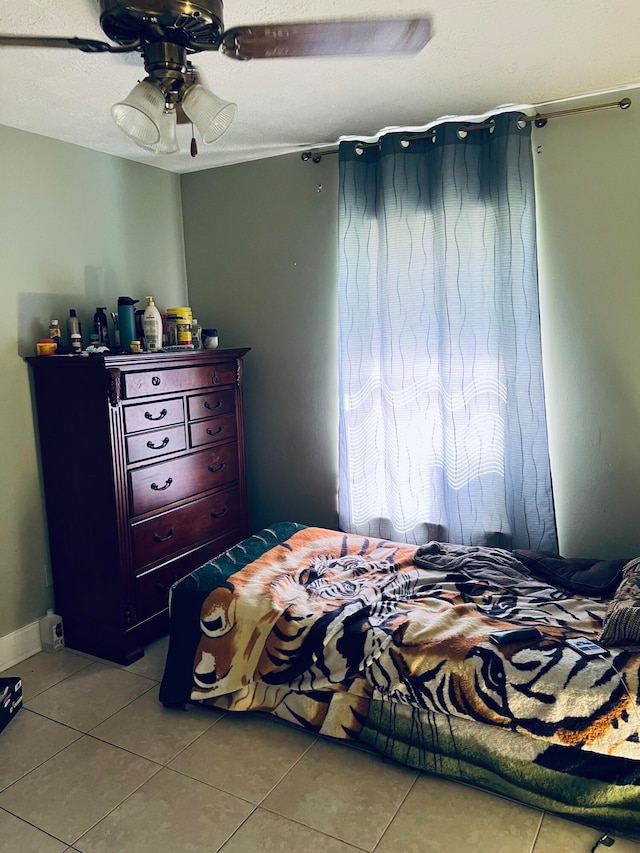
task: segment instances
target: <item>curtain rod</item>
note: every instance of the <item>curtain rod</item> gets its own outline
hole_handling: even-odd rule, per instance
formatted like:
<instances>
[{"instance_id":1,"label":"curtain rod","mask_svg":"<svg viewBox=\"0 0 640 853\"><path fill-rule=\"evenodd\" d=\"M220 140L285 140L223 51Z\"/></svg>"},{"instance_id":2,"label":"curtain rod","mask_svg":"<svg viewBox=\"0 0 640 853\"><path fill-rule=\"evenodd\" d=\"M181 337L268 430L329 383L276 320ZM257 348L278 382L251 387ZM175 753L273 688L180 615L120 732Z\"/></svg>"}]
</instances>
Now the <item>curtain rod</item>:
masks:
<instances>
[{"instance_id":1,"label":"curtain rod","mask_svg":"<svg viewBox=\"0 0 640 853\"><path fill-rule=\"evenodd\" d=\"M539 128L545 127L549 119L564 116L585 112L595 111L617 107L623 110L629 109L632 101L626 97L619 101L602 104L572 108L544 114L537 113L532 116L521 116L517 123L519 128L523 129L527 123L532 122ZM457 129L457 134L460 139L464 139L469 131L488 129L493 132L495 125L494 119L490 120L481 124L463 124ZM301 153L301 159L306 162L310 160L315 163L319 163L323 156L337 154L340 148L335 148L318 151L305 151ZM430 131L423 133L418 133L400 138L400 145L405 148L409 147L411 140L430 139L435 142L436 136L436 131ZM365 149L375 147L380 147L380 141L374 142L355 142L355 150L356 154L362 154Z\"/></svg>"}]
</instances>

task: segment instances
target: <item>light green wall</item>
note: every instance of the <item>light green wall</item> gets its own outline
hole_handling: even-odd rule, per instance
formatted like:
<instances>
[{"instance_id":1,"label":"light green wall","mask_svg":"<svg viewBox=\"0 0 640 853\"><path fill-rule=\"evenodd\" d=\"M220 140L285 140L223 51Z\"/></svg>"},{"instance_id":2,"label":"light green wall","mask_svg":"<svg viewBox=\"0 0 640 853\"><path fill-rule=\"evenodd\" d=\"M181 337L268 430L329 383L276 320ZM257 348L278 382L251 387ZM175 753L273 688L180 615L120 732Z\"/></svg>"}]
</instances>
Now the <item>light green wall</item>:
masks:
<instances>
[{"instance_id":1,"label":"light green wall","mask_svg":"<svg viewBox=\"0 0 640 853\"><path fill-rule=\"evenodd\" d=\"M633 106L627 111L616 109L555 119L542 129L534 131L534 143L543 344L551 462L561 552L567 555L634 556L640 555L640 347L638 340L640 319L640 89L586 100L568 106L612 102L629 95Z\"/></svg>"},{"instance_id":2,"label":"light green wall","mask_svg":"<svg viewBox=\"0 0 640 853\"><path fill-rule=\"evenodd\" d=\"M106 305L115 312L118 295L142 297L152 292L161 304L182 302L186 294L179 177L164 171L0 126L0 258L0 362L2 366L3 404L0 413L0 439L3 487L0 491L0 540L2 544L0 611L0 637L39 618L53 602L44 567L48 560L46 530L36 451L28 367L20 355L35 354L35 341L47 331L51 316L65 322L70 306L78 309L86 334L96 305ZM60 500L87 500L96 484L87 482L85 495L66 494L64 472L60 474Z\"/></svg>"},{"instance_id":3,"label":"light green wall","mask_svg":"<svg viewBox=\"0 0 640 853\"><path fill-rule=\"evenodd\" d=\"M337 157L324 157L320 164L302 162L299 155L291 155L186 175L182 177L183 211L190 304L202 325L218 327L221 346L252 346L245 360L245 415L250 521L253 530L285 519L331 528L337 526L337 341L335 284L337 249Z\"/></svg>"}]
</instances>

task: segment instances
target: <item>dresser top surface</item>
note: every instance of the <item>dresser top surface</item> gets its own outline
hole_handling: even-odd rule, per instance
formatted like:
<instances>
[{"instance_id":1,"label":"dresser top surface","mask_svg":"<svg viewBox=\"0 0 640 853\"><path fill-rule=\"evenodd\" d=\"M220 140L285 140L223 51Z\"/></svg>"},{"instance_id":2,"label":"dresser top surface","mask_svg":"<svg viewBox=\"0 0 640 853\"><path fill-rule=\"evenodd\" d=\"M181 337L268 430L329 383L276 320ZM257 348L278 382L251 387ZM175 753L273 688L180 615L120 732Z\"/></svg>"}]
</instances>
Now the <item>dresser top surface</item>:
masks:
<instances>
[{"instance_id":1,"label":"dresser top surface","mask_svg":"<svg viewBox=\"0 0 640 853\"><path fill-rule=\"evenodd\" d=\"M179 367L190 367L210 363L222 362L243 357L252 348L231 348L227 349L203 350L190 350L183 352L165 352L130 354L78 354L38 356L28 356L24 359L35 369L106 369L111 368L143 370Z\"/></svg>"}]
</instances>

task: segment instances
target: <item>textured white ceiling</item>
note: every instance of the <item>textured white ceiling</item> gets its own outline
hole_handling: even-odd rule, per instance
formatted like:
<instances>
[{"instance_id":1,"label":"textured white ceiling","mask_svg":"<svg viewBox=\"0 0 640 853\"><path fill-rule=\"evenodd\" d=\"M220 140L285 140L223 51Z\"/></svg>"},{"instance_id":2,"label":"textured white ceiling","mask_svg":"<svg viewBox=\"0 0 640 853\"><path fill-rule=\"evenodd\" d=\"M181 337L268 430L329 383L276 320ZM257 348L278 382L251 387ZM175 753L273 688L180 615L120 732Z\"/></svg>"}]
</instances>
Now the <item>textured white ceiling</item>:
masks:
<instances>
[{"instance_id":1,"label":"textured white ceiling","mask_svg":"<svg viewBox=\"0 0 640 853\"><path fill-rule=\"evenodd\" d=\"M217 53L198 53L192 58L204 83L222 97L238 104L235 122L222 138L210 146L201 145L198 159L189 156L189 127L179 127L181 154L166 156L147 154L124 136L110 120L110 105L124 97L145 73L138 53L123 56L28 48L0 48L0 123L177 172L197 170L334 142L341 136L369 136L385 126L420 126L448 115L478 115L505 104L535 104L640 83L640 2L633 0L394 0L393 5L377 0L225 0L225 29L241 24L388 16L426 12L432 16L433 38L422 53L413 58L285 59L239 62ZM0 33L70 36L106 39L98 24L99 0L0 0Z\"/></svg>"}]
</instances>

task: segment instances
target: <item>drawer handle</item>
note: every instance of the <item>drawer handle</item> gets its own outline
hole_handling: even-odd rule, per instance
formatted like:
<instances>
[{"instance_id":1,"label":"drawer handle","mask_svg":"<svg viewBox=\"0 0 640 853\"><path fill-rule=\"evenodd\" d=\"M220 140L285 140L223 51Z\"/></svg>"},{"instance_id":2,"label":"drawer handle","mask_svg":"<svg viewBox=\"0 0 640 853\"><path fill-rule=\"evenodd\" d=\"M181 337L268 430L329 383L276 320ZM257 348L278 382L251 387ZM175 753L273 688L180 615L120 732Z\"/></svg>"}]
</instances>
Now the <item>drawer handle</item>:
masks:
<instances>
[{"instance_id":1,"label":"drawer handle","mask_svg":"<svg viewBox=\"0 0 640 853\"><path fill-rule=\"evenodd\" d=\"M220 383L220 378L219 378L216 370L214 369L213 373L212 374L211 383L214 385L219 385Z\"/></svg>"},{"instance_id":2,"label":"drawer handle","mask_svg":"<svg viewBox=\"0 0 640 853\"><path fill-rule=\"evenodd\" d=\"M221 424L215 431L210 428L206 428L206 434L210 436L214 436L217 435L222 432L224 428Z\"/></svg>"},{"instance_id":3,"label":"drawer handle","mask_svg":"<svg viewBox=\"0 0 640 853\"><path fill-rule=\"evenodd\" d=\"M210 514L212 518L218 519L223 517L227 514L228 510L228 506L226 504L224 508L221 512L217 513L212 510Z\"/></svg>"},{"instance_id":4,"label":"drawer handle","mask_svg":"<svg viewBox=\"0 0 640 853\"><path fill-rule=\"evenodd\" d=\"M159 486L155 482L151 484L151 489L155 491L164 491L172 484L173 480L170 476L163 486Z\"/></svg>"},{"instance_id":5,"label":"drawer handle","mask_svg":"<svg viewBox=\"0 0 640 853\"><path fill-rule=\"evenodd\" d=\"M205 401L204 403L204 407L209 410L214 410L222 406L222 400L218 399L215 404L212 405L209 401Z\"/></svg>"},{"instance_id":6,"label":"drawer handle","mask_svg":"<svg viewBox=\"0 0 640 853\"><path fill-rule=\"evenodd\" d=\"M154 445L152 441L147 441L147 448L154 450L158 450L162 449L167 446L170 440L170 437L165 437L162 442L158 445Z\"/></svg>"},{"instance_id":7,"label":"drawer handle","mask_svg":"<svg viewBox=\"0 0 640 853\"><path fill-rule=\"evenodd\" d=\"M155 388L161 384L161 378L157 376L153 376L151 382L152 380L152 384Z\"/></svg>"},{"instance_id":8,"label":"drawer handle","mask_svg":"<svg viewBox=\"0 0 640 853\"><path fill-rule=\"evenodd\" d=\"M164 538L157 533L156 532L153 536L154 541L160 543L168 541L175 533L175 528L171 527L168 532L168 533Z\"/></svg>"},{"instance_id":9,"label":"drawer handle","mask_svg":"<svg viewBox=\"0 0 640 853\"><path fill-rule=\"evenodd\" d=\"M211 465L208 466L208 471L212 473L216 473L224 469L226 465L225 461L222 461L216 468Z\"/></svg>"},{"instance_id":10,"label":"drawer handle","mask_svg":"<svg viewBox=\"0 0 640 853\"><path fill-rule=\"evenodd\" d=\"M163 419L168 413L166 409L162 409L158 416L154 416L149 412L145 412L145 417L146 419L154 421Z\"/></svg>"}]
</instances>

